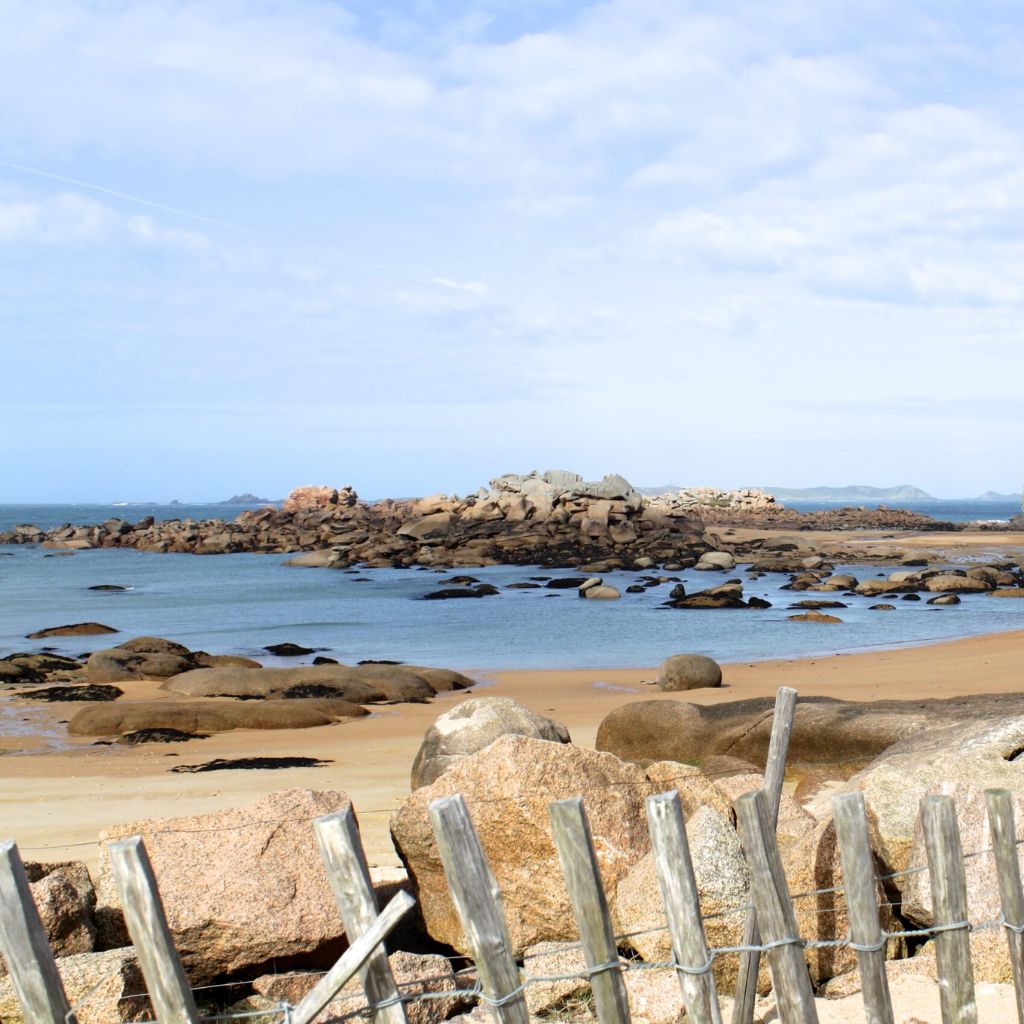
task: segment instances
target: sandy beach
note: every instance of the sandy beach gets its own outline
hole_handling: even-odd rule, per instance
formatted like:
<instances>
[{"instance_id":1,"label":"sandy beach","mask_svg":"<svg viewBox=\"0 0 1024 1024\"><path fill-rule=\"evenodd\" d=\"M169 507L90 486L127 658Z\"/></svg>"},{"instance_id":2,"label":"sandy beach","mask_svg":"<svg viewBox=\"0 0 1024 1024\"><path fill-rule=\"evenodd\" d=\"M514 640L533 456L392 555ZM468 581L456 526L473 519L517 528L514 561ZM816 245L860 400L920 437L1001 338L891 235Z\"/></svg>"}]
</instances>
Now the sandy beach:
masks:
<instances>
[{"instance_id":1,"label":"sandy beach","mask_svg":"<svg viewBox=\"0 0 1024 1024\"><path fill-rule=\"evenodd\" d=\"M94 746L84 740L59 753L10 753L0 758L0 804L5 836L16 839L26 859L53 861L75 858L96 865L96 833L105 826L136 819L207 813L248 802L268 793L293 786L342 790L350 795L359 814L369 861L380 866L398 863L387 830L388 815L409 792L409 770L425 730L438 715L469 695L465 692L440 696L434 703L382 707L366 718L327 727L302 730L233 732L179 744ZM657 669L486 671L470 673L480 684L469 693L513 697L531 709L565 722L577 744L592 747L601 719L616 707L637 700L681 698L705 704L773 694L780 685L794 686L803 695L823 695L854 700L929 698L1018 691L1023 683L1024 631L973 637L934 645L794 660L725 665L722 688L663 695L652 683ZM169 768L224 757L302 755L333 762L317 768L174 774ZM57 727L74 706L58 705L24 710L24 715ZM133 684L128 699L173 699L152 682ZM6 748L30 748L37 743L8 739Z\"/></svg>"}]
</instances>

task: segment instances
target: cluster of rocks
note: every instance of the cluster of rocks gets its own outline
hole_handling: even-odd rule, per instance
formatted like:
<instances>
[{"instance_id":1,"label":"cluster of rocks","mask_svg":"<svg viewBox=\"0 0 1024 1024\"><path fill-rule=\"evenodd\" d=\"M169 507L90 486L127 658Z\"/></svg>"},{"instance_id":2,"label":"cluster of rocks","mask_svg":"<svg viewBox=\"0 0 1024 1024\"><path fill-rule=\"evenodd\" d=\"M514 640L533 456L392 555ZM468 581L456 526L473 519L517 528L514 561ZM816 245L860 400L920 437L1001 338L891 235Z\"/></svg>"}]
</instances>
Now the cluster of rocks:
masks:
<instances>
[{"instance_id":1,"label":"cluster of rocks","mask_svg":"<svg viewBox=\"0 0 1024 1024\"><path fill-rule=\"evenodd\" d=\"M371 567L428 566L447 567L522 564L565 567L600 563L610 568L647 568L668 563L691 566L709 546L701 535L705 524L783 526L800 530L846 530L856 528L951 530L965 525L938 522L930 517L900 509L829 509L803 514L786 509L770 496L755 490L725 492L701 487L647 499L616 473L592 482L568 471L554 470L541 474L505 474L466 498L439 494L417 499L362 502L352 488L300 487L291 493L280 509L270 506L244 512L233 521L184 519L157 522L150 516L132 524L115 518L93 526L64 525L50 530L23 524L0 535L0 544L36 543L67 551L100 547L130 547L145 551L214 554L237 552L308 553L293 564L345 568L357 563Z\"/></svg>"},{"instance_id":2,"label":"cluster of rocks","mask_svg":"<svg viewBox=\"0 0 1024 1024\"><path fill-rule=\"evenodd\" d=\"M595 752L572 746L563 727L506 702L499 706L483 698L441 718L425 739L413 778L414 792L392 819L392 837L408 871L428 935L463 952L469 948L449 898L426 807L435 798L461 792L500 888L515 953L549 974L572 972L572 955L551 945L575 939L575 926L547 822L549 802L582 794L617 932L627 936L622 949L646 961L672 960L663 911L644 818L644 799L654 793L677 789L687 818L687 834L711 947L740 945L750 884L731 804L738 795L760 786L772 722L772 700L760 699L705 707L668 700L637 702L613 712L601 725ZM966 851L989 846L983 788L1008 787L1024 811L1024 776L1018 763L1024 740L1024 695L1014 694L915 702L847 702L821 698L798 702L790 749L790 776L798 785L782 799L777 836L790 892L810 894L794 903L802 937L826 943L846 938L849 924L841 894L841 865L828 791L862 791L868 804L872 845L880 875L912 870L877 887L884 930L927 928L934 920L927 875L914 871L927 863L918 810L921 797L932 792L954 792ZM859 989L855 956L848 948L823 946L807 949L807 966L818 989L838 995ZM972 918L998 918L998 890L990 861L976 858L967 869ZM976 975L979 981L1010 981L1004 935L972 935ZM896 936L887 943L895 974L936 975L934 945L929 941L911 951ZM556 992L531 993L531 1010L585 990L585 981L565 981ZM720 991L729 992L736 981L736 959L720 955L713 966ZM678 665L684 676L707 667L691 660Z\"/></svg>"},{"instance_id":3,"label":"cluster of rocks","mask_svg":"<svg viewBox=\"0 0 1024 1024\"><path fill-rule=\"evenodd\" d=\"M340 792L293 789L276 793L249 805L204 816L135 821L102 831L99 837L100 859L94 884L84 863L26 865L35 899L66 990L80 1024L109 1024L153 1018L136 953L129 940L107 853L111 841L142 834L157 879L170 931L204 1016L276 1008L283 999L296 1004L346 948L347 939L311 826L314 817L351 810L349 799ZM451 962L435 952L423 952L420 937L406 925L391 934L391 966L403 994L436 993L438 997L415 1007L409 1021L430 1024L444 1020L465 1005L457 996L444 997L458 987ZM365 998L357 981L343 989L317 1020L329 1020L366 1010ZM371 884L381 906L406 884L404 873L392 869L370 869ZM0 1019L15 1024L24 1020L10 977L0 977Z\"/></svg>"},{"instance_id":4,"label":"cluster of rocks","mask_svg":"<svg viewBox=\"0 0 1024 1024\"><path fill-rule=\"evenodd\" d=\"M294 729L328 725L367 715L366 705L430 702L439 693L470 688L475 681L457 672L443 668L373 663L348 666L336 663L269 669L252 659L228 655L211 655L162 638L138 636L112 648L95 651L82 660L52 654L14 653L0 659L0 685L27 702L66 701L84 705L72 714L66 727L72 736L115 737L125 742L184 740L237 729ZM156 681L169 697L144 700L133 685L144 680Z\"/></svg>"},{"instance_id":5,"label":"cluster of rocks","mask_svg":"<svg viewBox=\"0 0 1024 1024\"><path fill-rule=\"evenodd\" d=\"M389 940L390 961L403 992L433 992L438 998L409 1005L410 1021L435 1024L467 1007L455 990L472 987L466 976L456 979L448 954L470 952L448 889L427 808L435 798L462 793L501 893L514 955L530 966L527 973L555 978L526 992L531 1013L545 1015L587 995L584 973L577 948L574 918L548 823L547 805L556 800L582 796L622 954L646 963L672 960L645 815L646 797L673 789L679 794L709 945L739 946L750 901L750 874L736 829L733 801L759 786L771 730L772 701L760 699L704 707L677 700L640 701L616 710L601 723L596 751L575 746L564 726L503 698L472 698L439 718L427 733L413 767L412 792L391 818L391 836L405 869L370 873L381 905L401 886L416 895L418 909ZM128 835L143 835L161 891L171 934L194 987L216 980L220 1001L203 1009L259 1012L302 997L347 944L309 822L351 806L343 792L292 789L244 807L207 816L134 822L103 831L95 889L83 865L30 865L33 890L73 1002L101 978L108 979L78 1011L81 1022L138 1020L149 1007L122 997L143 991L110 871L108 843ZM855 954L841 943L849 929L835 826L825 789L863 792L869 810L870 840L880 876L898 872L877 889L882 928L893 933L934 924L925 847L917 809L922 796L940 791L954 794L965 851L989 846L983 789L1010 788L1024 828L1024 694L914 702L845 702L820 697L798 702L790 746L790 780L780 808L777 837L786 877L802 937L822 943L806 949L807 968L819 993L839 996L859 989ZM682 1008L676 976L638 970L625 975L635 1019L646 1024L673 1024ZM1011 973L1003 934L993 931L970 936L976 980L1008 981ZM989 858L965 861L971 918L999 917L998 890ZM934 942L910 949L895 935L886 946L891 977L937 976ZM715 666L689 655L665 662L661 677L714 685ZM719 955L712 966L720 992L730 993L737 982L737 956ZM365 1007L355 983L330 1006L327 1019ZM11 983L0 980L0 1015L18 1021ZM764 963L757 987L764 994L771 982Z\"/></svg>"},{"instance_id":6,"label":"cluster of rocks","mask_svg":"<svg viewBox=\"0 0 1024 1024\"><path fill-rule=\"evenodd\" d=\"M724 510L734 513L752 513L763 516L771 511L784 511L784 506L776 501L775 497L758 489L723 490L711 487L692 487L655 496L650 499L650 505L669 514L680 512L695 513L703 520L705 511Z\"/></svg>"}]
</instances>

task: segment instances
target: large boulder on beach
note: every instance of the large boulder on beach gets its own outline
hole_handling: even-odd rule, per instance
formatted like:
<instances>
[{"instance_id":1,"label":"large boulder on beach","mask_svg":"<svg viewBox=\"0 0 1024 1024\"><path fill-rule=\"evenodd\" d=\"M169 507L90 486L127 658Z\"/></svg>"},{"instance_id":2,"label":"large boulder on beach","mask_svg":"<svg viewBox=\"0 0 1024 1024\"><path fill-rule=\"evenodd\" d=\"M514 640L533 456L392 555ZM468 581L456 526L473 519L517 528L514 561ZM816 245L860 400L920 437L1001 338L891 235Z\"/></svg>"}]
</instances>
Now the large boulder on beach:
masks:
<instances>
[{"instance_id":1,"label":"large boulder on beach","mask_svg":"<svg viewBox=\"0 0 1024 1024\"><path fill-rule=\"evenodd\" d=\"M976 785L962 781L950 781L929 788L927 795L945 795L954 798L962 849L967 852L990 849L992 845L989 819L984 791ZM912 873L904 879L902 913L916 925L926 928L934 923L934 912L922 823L918 816L906 868ZM1001 912L998 877L993 856L970 857L964 861L968 901L972 918L983 920L998 918ZM1015 816L1018 842L1024 842L1024 787L1012 797Z\"/></svg>"},{"instance_id":2,"label":"large boulder on beach","mask_svg":"<svg viewBox=\"0 0 1024 1024\"><path fill-rule=\"evenodd\" d=\"M717 810L704 806L686 818L686 831L709 947L737 946L742 939L746 915L735 912L749 904L750 874L737 833L729 819ZM665 913L652 853L646 853L619 882L612 901L612 911L617 933L630 935L630 943L646 962L670 961L672 957L671 939L664 927ZM720 991L728 993L735 990L738 962L737 955L723 955L714 959L713 972Z\"/></svg>"},{"instance_id":3,"label":"large boulder on beach","mask_svg":"<svg viewBox=\"0 0 1024 1024\"><path fill-rule=\"evenodd\" d=\"M337 721L365 716L368 712L360 706L344 700L328 698L308 698L295 700L276 700L235 702L213 701L158 701L110 704L83 708L68 721L68 732L73 735L90 736L116 736L154 729L167 729L191 735L250 729L297 729L329 725Z\"/></svg>"},{"instance_id":4,"label":"large boulder on beach","mask_svg":"<svg viewBox=\"0 0 1024 1024\"><path fill-rule=\"evenodd\" d=\"M441 715L427 731L414 761L411 773L411 789L430 784L462 759L488 746L502 735L518 735L560 743L571 743L568 731L562 724L533 712L511 698L501 697L479 697L469 699Z\"/></svg>"},{"instance_id":5,"label":"large boulder on beach","mask_svg":"<svg viewBox=\"0 0 1024 1024\"><path fill-rule=\"evenodd\" d=\"M182 673L167 681L162 687L168 691L189 696L229 696L239 698L259 698L308 696L331 697L356 703L384 703L425 702L433 698L435 692L427 680L413 672L397 666L371 665L353 667L341 665L320 665L289 668L270 668L248 669L221 668L201 669Z\"/></svg>"},{"instance_id":6,"label":"large boulder on beach","mask_svg":"<svg viewBox=\"0 0 1024 1024\"><path fill-rule=\"evenodd\" d=\"M941 792L944 785L956 783L954 791L967 806L960 812L962 823L977 835L984 831L977 825L981 798L969 796L972 791L982 792L988 788L1007 788L1017 797L1024 797L1024 776L1014 760L1024 748L1024 705L1019 693L923 703L945 705L945 714L897 742L850 779L842 788L861 791L877 824L878 836L875 852L887 872L902 872L910 865L918 835L920 799L929 792ZM924 917L930 905L923 893L917 893L914 913ZM909 875L893 879L893 885L902 891L909 885Z\"/></svg>"},{"instance_id":7,"label":"large boulder on beach","mask_svg":"<svg viewBox=\"0 0 1024 1024\"><path fill-rule=\"evenodd\" d=\"M571 745L506 734L481 751L460 760L433 783L413 791L391 820L391 833L417 895L427 931L432 938L467 953L468 946L452 904L426 809L435 798L463 794L483 849L500 888L515 954L538 942L575 939L576 930L550 830L547 806L553 801L579 796L584 798L604 883L610 890L650 848L643 799L657 790L640 769L610 756Z\"/></svg>"},{"instance_id":8,"label":"large boulder on beach","mask_svg":"<svg viewBox=\"0 0 1024 1024\"><path fill-rule=\"evenodd\" d=\"M702 688L720 687L722 682L721 668L715 660L703 655L692 653L685 653L672 656L662 662L657 681L659 689L670 692Z\"/></svg>"},{"instance_id":9,"label":"large boulder on beach","mask_svg":"<svg viewBox=\"0 0 1024 1024\"><path fill-rule=\"evenodd\" d=\"M69 1001L75 1008L75 1018L79 1024L121 1024L152 1019L152 1013L140 967L134 949L129 947L62 957L56 960L59 975ZM0 1020L5 1024L25 1024L25 1019L11 978L0 979Z\"/></svg>"},{"instance_id":10,"label":"large boulder on beach","mask_svg":"<svg viewBox=\"0 0 1024 1024\"><path fill-rule=\"evenodd\" d=\"M197 662L194 653L184 646L161 638L141 637L126 642L114 648L95 651L89 657L86 663L87 679L93 683L118 682L139 679L165 679L197 667Z\"/></svg>"},{"instance_id":11,"label":"large boulder on beach","mask_svg":"<svg viewBox=\"0 0 1024 1024\"><path fill-rule=\"evenodd\" d=\"M141 834L158 882L172 938L193 986L219 976L276 962L289 962L317 968L330 966L343 947L343 928L319 852L311 822L316 817L350 808L350 800L341 792L294 789L274 793L254 803L201 816L140 820L101 831L96 915L104 945L115 946L127 942L117 891L110 868L108 848L111 841Z\"/></svg>"},{"instance_id":12,"label":"large boulder on beach","mask_svg":"<svg viewBox=\"0 0 1024 1024\"><path fill-rule=\"evenodd\" d=\"M921 744L929 751L937 740L930 733L964 729L970 724L1002 722L1007 715L1024 716L1024 694L1015 693L914 701L845 702L825 697L801 697L796 706L789 751L790 762L810 765L844 763L850 776L902 741ZM642 762L665 760L697 762L725 753L762 765L765 761L771 730L774 702L770 697L703 706L681 701L658 700L629 703L614 710L599 725L596 746L624 759ZM890 784L899 789L899 784L890 778Z\"/></svg>"}]
</instances>

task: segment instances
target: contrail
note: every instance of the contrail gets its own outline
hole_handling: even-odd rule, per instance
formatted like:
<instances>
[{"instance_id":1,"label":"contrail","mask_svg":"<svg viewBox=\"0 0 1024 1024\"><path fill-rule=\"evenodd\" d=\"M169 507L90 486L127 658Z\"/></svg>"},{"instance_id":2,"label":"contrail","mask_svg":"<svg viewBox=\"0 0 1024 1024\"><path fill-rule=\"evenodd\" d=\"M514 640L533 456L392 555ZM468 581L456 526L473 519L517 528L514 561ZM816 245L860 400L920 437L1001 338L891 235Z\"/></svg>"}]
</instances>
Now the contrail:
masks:
<instances>
[{"instance_id":1,"label":"contrail","mask_svg":"<svg viewBox=\"0 0 1024 1024\"><path fill-rule=\"evenodd\" d=\"M6 168L25 173L73 185L172 214L208 224L244 231L250 230L243 226L173 207L91 183L19 164L0 161L0 167Z\"/></svg>"}]
</instances>

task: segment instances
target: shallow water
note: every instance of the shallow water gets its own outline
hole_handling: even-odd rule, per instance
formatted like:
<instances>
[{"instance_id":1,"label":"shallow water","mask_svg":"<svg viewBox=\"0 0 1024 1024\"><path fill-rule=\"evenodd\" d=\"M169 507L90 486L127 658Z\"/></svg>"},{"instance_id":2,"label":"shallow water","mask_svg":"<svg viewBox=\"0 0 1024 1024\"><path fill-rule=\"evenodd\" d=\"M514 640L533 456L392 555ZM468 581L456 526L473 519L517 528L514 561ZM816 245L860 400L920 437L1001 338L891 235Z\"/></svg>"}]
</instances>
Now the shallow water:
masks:
<instances>
[{"instance_id":1,"label":"shallow water","mask_svg":"<svg viewBox=\"0 0 1024 1024\"><path fill-rule=\"evenodd\" d=\"M266 664L301 664L311 659L273 659L262 647L289 640L349 663L362 659L388 659L460 668L586 668L654 665L670 654L686 650L704 653L724 662L796 657L942 639L1024 627L1024 602L968 594L959 606L937 607L894 599L895 612L868 611L878 599L781 591L787 576L775 573L745 584L745 595L765 597L774 607L765 611L663 609L671 583L634 595L623 592L640 574L611 572L604 577L624 593L621 601L581 601L574 591L504 590L496 597L440 601L417 601L450 574L415 569L346 571L287 567L284 556L248 554L198 556L101 549L57 557L38 547L4 546L0 560L0 654L48 647L75 656L139 635L158 635L215 653L238 653L258 658ZM788 622L788 605L804 598L834 598L848 602L839 625ZM121 635L26 640L27 633L46 627L81 621L99 621L121 630ZM536 576L566 576L574 573L505 566L470 570L472 576L500 587ZM728 573L678 572L690 593L744 575L738 570ZM879 567L836 567L861 578L883 574ZM100 583L132 587L124 593L89 591Z\"/></svg>"}]
</instances>

